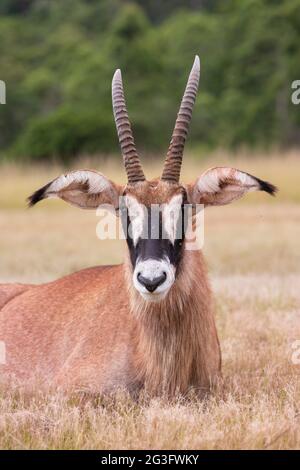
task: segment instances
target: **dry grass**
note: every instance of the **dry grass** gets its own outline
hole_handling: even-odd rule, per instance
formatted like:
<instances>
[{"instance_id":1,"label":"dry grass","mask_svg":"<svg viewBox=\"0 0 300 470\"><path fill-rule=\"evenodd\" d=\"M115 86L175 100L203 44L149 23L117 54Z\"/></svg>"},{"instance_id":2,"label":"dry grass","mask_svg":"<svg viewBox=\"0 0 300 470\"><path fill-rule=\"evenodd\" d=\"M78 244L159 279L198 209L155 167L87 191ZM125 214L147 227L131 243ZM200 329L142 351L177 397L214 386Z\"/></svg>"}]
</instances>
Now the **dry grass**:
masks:
<instances>
[{"instance_id":1,"label":"dry grass","mask_svg":"<svg viewBox=\"0 0 300 470\"><path fill-rule=\"evenodd\" d=\"M190 179L207 167L226 162L271 181L282 189L275 200L262 194L252 195L232 206L208 209L205 220L205 252L216 297L217 321L222 346L224 382L205 402L199 402L195 397L170 403L159 400L133 402L125 393L113 398L72 396L63 395L58 391L46 394L39 391L27 394L12 386L2 385L0 396L0 448L56 448L67 449L90 448L94 449L179 448L185 449L200 448L228 449L247 448L295 449L300 447L300 366L292 363L293 341L300 338L300 194L298 178L300 167L300 155L293 154L282 156L275 155L270 158L246 156L231 157L221 154L199 165L191 156L184 168L185 179ZM0 190L0 280L42 282L87 266L122 261L123 242L110 241L100 242L95 235L97 219L94 212L86 212L68 207L62 202L50 201L28 212L24 207L24 197L62 170L39 168L34 169L5 166L0 171L5 178ZM100 169L118 182L122 177L119 166L106 163ZM150 173L158 172L158 163L152 166Z\"/></svg>"}]
</instances>

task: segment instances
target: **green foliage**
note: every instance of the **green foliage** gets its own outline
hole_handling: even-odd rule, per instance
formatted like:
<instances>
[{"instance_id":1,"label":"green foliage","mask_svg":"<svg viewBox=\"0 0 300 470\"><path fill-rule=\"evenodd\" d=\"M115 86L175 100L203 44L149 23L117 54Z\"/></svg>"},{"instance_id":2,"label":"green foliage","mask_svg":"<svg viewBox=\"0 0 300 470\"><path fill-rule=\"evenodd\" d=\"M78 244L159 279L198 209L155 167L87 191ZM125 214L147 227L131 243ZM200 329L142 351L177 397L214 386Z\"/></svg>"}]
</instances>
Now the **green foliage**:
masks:
<instances>
[{"instance_id":1,"label":"green foliage","mask_svg":"<svg viewBox=\"0 0 300 470\"><path fill-rule=\"evenodd\" d=\"M36 159L60 158L66 160L82 153L115 152L118 146L112 115L110 84L115 68L122 69L128 107L138 145L150 150L166 149L190 67L195 54L200 54L202 67L200 89L192 124L190 141L192 145L236 147L245 146L296 145L300 139L300 109L291 103L291 83L300 77L300 5L298 0L273 1L269 0L189 1L164 2L141 0L126 2L119 0L4 0L0 7L0 33L1 79L7 84L7 104L0 108L0 147L3 153Z\"/></svg>"},{"instance_id":2,"label":"green foliage","mask_svg":"<svg viewBox=\"0 0 300 470\"><path fill-rule=\"evenodd\" d=\"M91 154L97 152L100 147L104 151L110 151L114 144L114 134L112 131L112 123L104 116L100 116L98 112L83 110L63 108L41 119L33 119L22 135L20 139L16 145L15 152L25 158L29 155L32 159L39 160L48 160L54 157L59 157L62 161L66 162L78 154Z\"/></svg>"}]
</instances>

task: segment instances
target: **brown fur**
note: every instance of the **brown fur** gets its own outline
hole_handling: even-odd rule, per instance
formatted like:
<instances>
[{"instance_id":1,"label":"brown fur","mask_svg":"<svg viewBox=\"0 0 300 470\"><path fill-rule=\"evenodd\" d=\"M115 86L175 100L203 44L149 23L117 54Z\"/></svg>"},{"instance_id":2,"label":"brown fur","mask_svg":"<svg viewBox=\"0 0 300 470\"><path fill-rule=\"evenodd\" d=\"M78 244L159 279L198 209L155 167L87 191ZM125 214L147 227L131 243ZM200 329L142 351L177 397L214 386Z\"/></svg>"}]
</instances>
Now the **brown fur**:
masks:
<instances>
[{"instance_id":1,"label":"brown fur","mask_svg":"<svg viewBox=\"0 0 300 470\"><path fill-rule=\"evenodd\" d=\"M176 279L165 299L157 303L146 302L133 287L131 265L128 255L124 265L99 267L87 269L41 286L6 285L0 286L0 340L5 342L7 363L1 370L24 381L41 379L45 383L59 384L66 388L72 387L104 392L123 387L135 392L143 387L152 395L185 393L192 387L200 391L208 390L220 374L221 366L220 349L214 321L211 294L201 252L185 250L177 271ZM75 183L72 192L65 188L60 189L57 196L80 207L94 208L96 203L109 202L118 208L117 202L119 194L131 194L142 204L147 206L166 203L176 194L184 192L184 187L179 184L159 180L143 181L122 188L107 180L103 175L92 172L91 180L97 179L102 190L90 194L82 190L82 173L72 172ZM209 205L226 204L242 196L245 192L255 189L274 194L276 188L270 184L237 170L215 168L208 171L193 184L186 187L189 202ZM30 199L31 205L48 196L47 190L53 191L55 184L46 186L32 195ZM89 173L85 170L84 177L89 178ZM70 176L66 183L69 189ZM199 193L199 181L202 189ZM224 174L227 179L224 185Z\"/></svg>"},{"instance_id":2,"label":"brown fur","mask_svg":"<svg viewBox=\"0 0 300 470\"><path fill-rule=\"evenodd\" d=\"M147 302L134 290L129 256L124 265L100 267L81 271L48 284L35 287L0 286L0 341L5 341L7 362L2 371L26 381L39 379L66 387L86 388L93 391L110 391L121 386L133 391L143 387L152 395L185 393L192 387L205 392L219 375L221 368L221 354L214 321L210 289L201 253L185 249L177 270L175 281L164 299L157 303ZM139 203L147 206L166 203L177 193L184 193L193 206L200 203L206 206L228 204L248 191L259 190L274 194L276 189L273 185L238 170L221 167L212 168L184 188L179 181L184 146L196 96L200 73L200 59L196 56L182 100L164 167L161 180L146 181L135 146L126 108L120 69L115 72L112 84L113 109L128 182L125 188L115 184L98 172L87 170L75 171L57 178L32 194L28 200L30 207L47 197L58 197L78 207L94 209L107 202L119 211L119 196L127 193L135 197Z\"/></svg>"},{"instance_id":3,"label":"brown fur","mask_svg":"<svg viewBox=\"0 0 300 470\"><path fill-rule=\"evenodd\" d=\"M83 270L53 282L31 288L7 285L0 287L0 299L6 299L0 312L0 339L6 343L7 364L2 366L2 372L14 375L24 383L39 380L69 388L106 392L122 387L135 391L143 387L152 395L186 393L192 386L201 391L207 390L220 373L220 350L214 320L210 290L201 252L185 250L176 279L166 299L158 303L147 303L132 286L131 267L128 255L123 265L98 267ZM161 203L168 200L177 192L182 191L182 186L153 181L140 183L133 188L127 187L126 192L134 194L142 204Z\"/></svg>"},{"instance_id":4,"label":"brown fur","mask_svg":"<svg viewBox=\"0 0 300 470\"><path fill-rule=\"evenodd\" d=\"M158 304L148 304L131 286L130 293L131 307L132 313L137 319L134 340L135 348L134 363L138 379L150 394L165 394L169 396L173 396L178 393L186 393L190 386L202 392L207 391L221 372L221 356L212 307L212 299L201 252L185 251L179 274L167 298Z\"/></svg>"},{"instance_id":5,"label":"brown fur","mask_svg":"<svg viewBox=\"0 0 300 470\"><path fill-rule=\"evenodd\" d=\"M171 198L177 194L181 193L183 191L183 187L178 184L170 184L166 182L156 179L149 181L144 181L134 185L127 185L125 189L125 193L132 195L142 204L148 207L152 204L160 204L167 203Z\"/></svg>"},{"instance_id":6,"label":"brown fur","mask_svg":"<svg viewBox=\"0 0 300 470\"><path fill-rule=\"evenodd\" d=\"M200 254L186 252L182 270L170 293L170 299L160 304L147 304L132 289L131 284L126 286L126 273L131 269L129 264L86 269L53 282L29 289L5 304L0 313L0 324L1 340L6 342L7 366L2 366L2 372L12 374L25 383L35 380L70 388L107 392L121 386L133 391L143 386L152 394L166 393L171 396L178 392L184 393L192 386L205 391L220 372L220 353L211 306L210 294ZM6 292L7 286L0 290Z\"/></svg>"},{"instance_id":7,"label":"brown fur","mask_svg":"<svg viewBox=\"0 0 300 470\"><path fill-rule=\"evenodd\" d=\"M19 284L15 283L17 284L2 284L0 290L0 309L1 309L9 302L16 297L27 291L30 287L33 287L31 285Z\"/></svg>"}]
</instances>

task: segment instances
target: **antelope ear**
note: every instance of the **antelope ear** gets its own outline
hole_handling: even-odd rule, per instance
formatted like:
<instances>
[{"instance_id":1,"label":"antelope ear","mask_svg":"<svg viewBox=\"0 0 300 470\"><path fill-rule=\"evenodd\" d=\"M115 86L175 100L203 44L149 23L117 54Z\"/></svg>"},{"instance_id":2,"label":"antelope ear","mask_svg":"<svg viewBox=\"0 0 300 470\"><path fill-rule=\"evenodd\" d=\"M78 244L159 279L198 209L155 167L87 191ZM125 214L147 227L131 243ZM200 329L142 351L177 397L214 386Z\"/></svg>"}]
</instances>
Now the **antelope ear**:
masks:
<instances>
[{"instance_id":1,"label":"antelope ear","mask_svg":"<svg viewBox=\"0 0 300 470\"><path fill-rule=\"evenodd\" d=\"M216 167L208 170L198 178L195 182L187 186L188 198L191 203L198 204L203 204L207 206L222 205L228 204L235 200L240 198L246 193L252 191L264 191L272 195L274 195L277 189L274 185L249 174L233 168L225 167Z\"/></svg>"},{"instance_id":2,"label":"antelope ear","mask_svg":"<svg viewBox=\"0 0 300 470\"><path fill-rule=\"evenodd\" d=\"M60 176L35 192L28 198L28 202L29 206L33 206L38 202L47 198L60 198L73 205L85 209L96 209L102 204L112 205L114 209L118 209L119 200L122 190L122 188L114 183L98 172L90 170L77 170Z\"/></svg>"}]
</instances>

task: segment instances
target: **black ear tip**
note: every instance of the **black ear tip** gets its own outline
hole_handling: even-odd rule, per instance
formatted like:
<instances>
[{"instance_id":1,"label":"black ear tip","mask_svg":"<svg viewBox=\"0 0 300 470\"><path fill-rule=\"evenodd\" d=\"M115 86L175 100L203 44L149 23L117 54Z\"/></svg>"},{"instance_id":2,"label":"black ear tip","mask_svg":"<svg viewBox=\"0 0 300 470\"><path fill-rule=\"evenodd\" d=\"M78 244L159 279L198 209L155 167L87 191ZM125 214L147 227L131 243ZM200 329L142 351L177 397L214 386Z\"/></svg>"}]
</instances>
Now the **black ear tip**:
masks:
<instances>
[{"instance_id":1,"label":"black ear tip","mask_svg":"<svg viewBox=\"0 0 300 470\"><path fill-rule=\"evenodd\" d=\"M274 185L268 182L264 182L262 188L262 190L268 193L273 196L275 196L278 191L278 188Z\"/></svg>"},{"instance_id":2,"label":"black ear tip","mask_svg":"<svg viewBox=\"0 0 300 470\"><path fill-rule=\"evenodd\" d=\"M38 190L35 192L27 198L28 208L32 207L36 204L43 199L44 190L42 193L41 190Z\"/></svg>"},{"instance_id":3,"label":"black ear tip","mask_svg":"<svg viewBox=\"0 0 300 470\"><path fill-rule=\"evenodd\" d=\"M273 196L275 196L278 191L278 188L274 185L266 181L261 180L259 179L258 181L260 186L260 190L263 191L264 191Z\"/></svg>"},{"instance_id":4,"label":"black ear tip","mask_svg":"<svg viewBox=\"0 0 300 470\"><path fill-rule=\"evenodd\" d=\"M51 183L48 184L34 192L34 193L27 198L28 208L32 207L40 201L44 199L45 197L46 190L47 190Z\"/></svg>"},{"instance_id":5,"label":"black ear tip","mask_svg":"<svg viewBox=\"0 0 300 470\"><path fill-rule=\"evenodd\" d=\"M31 208L34 204L34 202L32 200L32 196L28 196L30 197L26 198L27 206L29 208Z\"/></svg>"},{"instance_id":6,"label":"black ear tip","mask_svg":"<svg viewBox=\"0 0 300 470\"><path fill-rule=\"evenodd\" d=\"M39 201L35 200L35 197L33 193L31 196L29 196L26 200L28 208L30 208L34 206L34 205Z\"/></svg>"}]
</instances>

